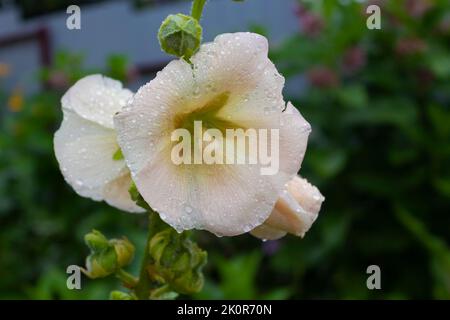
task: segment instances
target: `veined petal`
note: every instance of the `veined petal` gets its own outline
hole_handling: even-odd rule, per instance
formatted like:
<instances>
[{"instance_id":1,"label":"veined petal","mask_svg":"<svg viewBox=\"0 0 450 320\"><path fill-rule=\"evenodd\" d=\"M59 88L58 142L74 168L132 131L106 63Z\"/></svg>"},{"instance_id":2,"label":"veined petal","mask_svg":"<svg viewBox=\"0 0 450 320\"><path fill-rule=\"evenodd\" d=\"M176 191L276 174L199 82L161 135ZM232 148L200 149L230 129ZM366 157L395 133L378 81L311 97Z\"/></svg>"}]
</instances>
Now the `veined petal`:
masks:
<instances>
[{"instance_id":1,"label":"veined petal","mask_svg":"<svg viewBox=\"0 0 450 320\"><path fill-rule=\"evenodd\" d=\"M249 33L223 34L212 43L203 45L198 53L192 57L193 67L181 60L173 61L150 82L141 88L127 107L115 117L115 125L118 132L118 140L139 192L153 209L159 212L163 220L179 230L196 228L208 230L218 235L235 235L247 232L259 225L268 218L285 184L297 173L305 151L310 127L290 103L286 109L282 94L284 80L268 57L268 42L263 36ZM211 124L220 126L223 132L226 128L279 129L280 144L279 169L272 175L261 175L261 164L175 165L171 159L171 133L188 121L192 121L205 117ZM267 148L270 150L272 143L271 139Z\"/></svg>"},{"instance_id":2,"label":"veined petal","mask_svg":"<svg viewBox=\"0 0 450 320\"><path fill-rule=\"evenodd\" d=\"M190 65L183 60L173 60L161 71L157 74L156 78L140 88L128 105L115 115L114 120L116 129L119 133L118 140L126 159L128 166L133 173L137 173L148 163L154 162L161 150L167 147L170 142L170 135L175 128L174 123L174 117L190 105L193 93L193 74Z\"/></svg>"},{"instance_id":3,"label":"veined petal","mask_svg":"<svg viewBox=\"0 0 450 320\"><path fill-rule=\"evenodd\" d=\"M286 190L282 193L275 206L271 214L264 224L256 228L249 233L259 238L274 240L285 235L281 233L290 233L298 236L303 237L310 228L318 216L319 211L324 198L317 188L309 183L306 179L296 176L287 185Z\"/></svg>"},{"instance_id":4,"label":"veined petal","mask_svg":"<svg viewBox=\"0 0 450 320\"><path fill-rule=\"evenodd\" d=\"M81 79L70 88L62 98L61 102L64 110L70 110L76 113L84 119L92 121L108 128L114 128L113 123L113 117L115 113L121 110L121 109L133 95L131 91L123 88L121 82L97 74L85 77Z\"/></svg>"},{"instance_id":5,"label":"veined petal","mask_svg":"<svg viewBox=\"0 0 450 320\"><path fill-rule=\"evenodd\" d=\"M159 153L157 159L135 175L133 179L141 194L154 210L158 211L163 220L179 231L191 229L204 229L221 236L231 236L241 234L249 231L266 220L278 196L277 185L261 177L258 166L234 165L183 165L177 166L170 161L170 150Z\"/></svg>"},{"instance_id":6,"label":"veined petal","mask_svg":"<svg viewBox=\"0 0 450 320\"><path fill-rule=\"evenodd\" d=\"M108 196L113 194L111 187L117 191L117 187L113 187L115 183L114 180L124 175L128 171L123 160L114 160L113 156L119 147L116 140L116 132L112 129L106 128L94 122L84 119L71 110L64 110L64 118L60 128L55 134L54 139L54 144L55 154L60 166L63 175L65 179L74 189L81 196L90 198L97 201L106 200L117 203L116 200ZM108 185L106 196L104 188ZM114 196L118 196L116 191Z\"/></svg>"}]
</instances>

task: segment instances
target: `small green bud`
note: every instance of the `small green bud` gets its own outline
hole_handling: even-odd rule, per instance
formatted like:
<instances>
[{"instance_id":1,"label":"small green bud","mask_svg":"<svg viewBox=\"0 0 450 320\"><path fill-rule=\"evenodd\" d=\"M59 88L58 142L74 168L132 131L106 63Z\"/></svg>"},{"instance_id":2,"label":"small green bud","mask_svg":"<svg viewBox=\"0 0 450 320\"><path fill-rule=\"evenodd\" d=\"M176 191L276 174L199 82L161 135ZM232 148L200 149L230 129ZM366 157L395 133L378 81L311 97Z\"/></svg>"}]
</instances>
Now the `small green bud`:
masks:
<instances>
[{"instance_id":1,"label":"small green bud","mask_svg":"<svg viewBox=\"0 0 450 320\"><path fill-rule=\"evenodd\" d=\"M119 291L112 291L110 294L110 300L135 300L135 298L131 295L130 294Z\"/></svg>"},{"instance_id":2,"label":"small green bud","mask_svg":"<svg viewBox=\"0 0 450 320\"><path fill-rule=\"evenodd\" d=\"M117 256L115 251L113 247L108 248L108 249L98 253L93 253L87 257L86 262L86 267L85 274L92 279L105 277L110 275L116 272L118 264L117 263Z\"/></svg>"},{"instance_id":3,"label":"small green bud","mask_svg":"<svg viewBox=\"0 0 450 320\"><path fill-rule=\"evenodd\" d=\"M134 255L135 249L133 245L128 239L124 238L125 239L112 239L110 242L113 246L116 253L117 258L117 262L120 268L126 266L131 263L134 257Z\"/></svg>"},{"instance_id":4,"label":"small green bud","mask_svg":"<svg viewBox=\"0 0 450 320\"><path fill-rule=\"evenodd\" d=\"M178 297L178 293L175 292L170 290L170 286L169 285L165 285L161 287L153 290L152 290L150 294L150 299L153 300L173 300L177 298Z\"/></svg>"},{"instance_id":5,"label":"small green bud","mask_svg":"<svg viewBox=\"0 0 450 320\"><path fill-rule=\"evenodd\" d=\"M117 272L121 268L131 263L134 256L135 249L132 243L127 238L119 239L113 239L109 240L100 232L94 229L93 231L85 235L85 242L91 251L86 260L86 269L82 269L86 275L91 278L102 278Z\"/></svg>"},{"instance_id":6,"label":"small green bud","mask_svg":"<svg viewBox=\"0 0 450 320\"><path fill-rule=\"evenodd\" d=\"M93 231L85 235L84 239L87 246L94 252L99 252L104 250L108 248L109 246L108 239L100 232L96 230L93 230Z\"/></svg>"},{"instance_id":7,"label":"small green bud","mask_svg":"<svg viewBox=\"0 0 450 320\"><path fill-rule=\"evenodd\" d=\"M158 33L158 37L162 50L169 54L179 57L183 57L187 60L199 49L202 38L202 28L198 21L193 17L182 14L178 14L174 15L169 15L163 22Z\"/></svg>"}]
</instances>

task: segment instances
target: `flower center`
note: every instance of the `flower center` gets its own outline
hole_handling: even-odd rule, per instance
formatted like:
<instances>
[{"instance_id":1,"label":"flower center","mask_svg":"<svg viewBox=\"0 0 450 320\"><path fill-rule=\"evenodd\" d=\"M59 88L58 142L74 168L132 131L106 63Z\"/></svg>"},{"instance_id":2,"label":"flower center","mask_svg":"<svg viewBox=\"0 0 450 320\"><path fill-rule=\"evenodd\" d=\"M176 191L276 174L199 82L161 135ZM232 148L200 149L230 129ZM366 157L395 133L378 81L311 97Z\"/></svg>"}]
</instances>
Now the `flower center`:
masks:
<instances>
[{"instance_id":1,"label":"flower center","mask_svg":"<svg viewBox=\"0 0 450 320\"><path fill-rule=\"evenodd\" d=\"M203 130L206 130L210 128L214 128L220 130L224 134L227 129L234 129L242 127L231 121L218 116L219 111L228 103L230 92L224 92L217 95L204 105L189 113L180 114L175 117L175 129L182 128L188 130L192 135L194 132L194 121L202 121Z\"/></svg>"}]
</instances>

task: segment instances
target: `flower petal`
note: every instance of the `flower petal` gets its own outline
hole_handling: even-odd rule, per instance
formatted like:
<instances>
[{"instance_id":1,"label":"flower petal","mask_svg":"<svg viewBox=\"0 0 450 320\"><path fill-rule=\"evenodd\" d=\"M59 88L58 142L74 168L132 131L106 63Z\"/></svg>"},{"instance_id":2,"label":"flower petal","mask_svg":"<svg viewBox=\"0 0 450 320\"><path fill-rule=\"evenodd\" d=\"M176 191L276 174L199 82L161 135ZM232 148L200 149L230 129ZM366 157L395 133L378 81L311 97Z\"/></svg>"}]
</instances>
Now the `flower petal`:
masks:
<instances>
[{"instance_id":1,"label":"flower petal","mask_svg":"<svg viewBox=\"0 0 450 320\"><path fill-rule=\"evenodd\" d=\"M211 100L211 93L224 92L231 92L229 101L219 112L217 116L225 120L232 121L241 125L246 128L253 128L280 129L280 170L293 175L299 171L306 149L308 138L311 128L309 124L290 102L286 105L283 99L282 91L284 86L284 78L278 72L275 66L268 58L268 46L267 39L260 35L252 33L221 34L213 42L202 46L200 50L192 59L194 65L195 79L199 95Z\"/></svg>"},{"instance_id":2,"label":"flower petal","mask_svg":"<svg viewBox=\"0 0 450 320\"><path fill-rule=\"evenodd\" d=\"M79 195L99 201L104 199L103 187L122 175L127 171L124 160L113 160L113 156L119 147L116 141L116 136L115 131L88 120L83 119L71 110L65 110L63 122L54 137L54 144L55 154L58 161L65 180L70 184Z\"/></svg>"},{"instance_id":3,"label":"flower petal","mask_svg":"<svg viewBox=\"0 0 450 320\"><path fill-rule=\"evenodd\" d=\"M61 102L64 110L70 110L76 113L81 117L99 124L108 128L113 128L113 117L116 112L120 111L133 94L130 90L123 88L121 82L97 74L85 77L81 79L70 88L62 98Z\"/></svg>"},{"instance_id":4,"label":"flower petal","mask_svg":"<svg viewBox=\"0 0 450 320\"><path fill-rule=\"evenodd\" d=\"M204 229L221 236L231 236L241 234L249 231L266 220L278 196L278 186L274 183L261 177L258 166L234 165L183 165L177 166L170 161L170 151L160 152L158 157L145 168L136 174L133 178L140 193L153 209L158 212L163 220L179 231L191 229Z\"/></svg>"},{"instance_id":5,"label":"flower petal","mask_svg":"<svg viewBox=\"0 0 450 320\"><path fill-rule=\"evenodd\" d=\"M132 172L138 172L148 163L153 162L157 156L158 152L169 144L171 132L175 129L173 122L174 117L180 112L189 107L189 103L192 99L193 85L193 76L191 66L183 60L173 60L161 71L157 74L156 78L145 85L141 87L125 108L114 117L115 129L119 132L118 139L120 145L123 152L126 156L127 164Z\"/></svg>"},{"instance_id":6,"label":"flower petal","mask_svg":"<svg viewBox=\"0 0 450 320\"><path fill-rule=\"evenodd\" d=\"M249 232L258 238L269 239L274 239L273 236L278 234L274 231L279 230L279 236L283 232L292 234L303 237L310 228L318 216L319 211L324 198L317 188L309 183L307 180L297 176L289 182L286 189L279 198L269 218L265 221L263 225ZM270 233L264 231L269 229Z\"/></svg>"},{"instance_id":7,"label":"flower petal","mask_svg":"<svg viewBox=\"0 0 450 320\"><path fill-rule=\"evenodd\" d=\"M139 213L145 212L144 209L136 205L136 203L132 200L128 191L131 186L132 182L130 172L126 169L126 173L120 176L108 183L104 186L103 195L106 202L112 206L128 212Z\"/></svg>"},{"instance_id":8,"label":"flower petal","mask_svg":"<svg viewBox=\"0 0 450 320\"><path fill-rule=\"evenodd\" d=\"M287 232L270 226L266 224L263 224L250 231L251 234L256 237L263 240L275 240L279 239L283 237L287 234Z\"/></svg>"}]
</instances>

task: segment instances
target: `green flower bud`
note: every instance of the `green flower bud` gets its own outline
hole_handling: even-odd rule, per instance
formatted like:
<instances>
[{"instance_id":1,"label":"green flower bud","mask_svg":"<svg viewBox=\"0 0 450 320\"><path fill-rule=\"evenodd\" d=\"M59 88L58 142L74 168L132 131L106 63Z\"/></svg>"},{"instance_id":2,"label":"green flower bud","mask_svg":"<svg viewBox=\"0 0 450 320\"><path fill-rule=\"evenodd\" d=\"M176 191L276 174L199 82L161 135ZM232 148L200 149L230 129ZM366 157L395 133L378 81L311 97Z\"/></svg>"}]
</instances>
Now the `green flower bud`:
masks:
<instances>
[{"instance_id":1,"label":"green flower bud","mask_svg":"<svg viewBox=\"0 0 450 320\"><path fill-rule=\"evenodd\" d=\"M151 240L149 246L149 252L155 263L157 273L177 292L184 294L191 294L200 291L203 286L204 278L203 280L202 268L206 263L207 253L199 248L198 246L186 237L186 234L178 234L174 229L167 229L156 234Z\"/></svg>"},{"instance_id":2,"label":"green flower bud","mask_svg":"<svg viewBox=\"0 0 450 320\"><path fill-rule=\"evenodd\" d=\"M105 277L112 274L116 272L118 265L117 260L117 256L116 252L113 247L111 247L101 252L93 253L87 257L86 262L86 270L84 270L85 274L92 279Z\"/></svg>"},{"instance_id":3,"label":"green flower bud","mask_svg":"<svg viewBox=\"0 0 450 320\"><path fill-rule=\"evenodd\" d=\"M127 238L119 239L113 239L109 240L100 232L94 229L93 231L85 235L85 241L91 252L86 261L86 269L82 269L86 275L91 278L99 278L107 276L117 272L118 270L127 265L133 260L135 249L132 243Z\"/></svg>"},{"instance_id":4,"label":"green flower bud","mask_svg":"<svg viewBox=\"0 0 450 320\"><path fill-rule=\"evenodd\" d=\"M110 242L113 246L116 253L117 258L117 262L120 268L121 268L130 264L134 257L134 255L135 249L133 245L128 239L124 238L125 239L112 239Z\"/></svg>"},{"instance_id":5,"label":"green flower bud","mask_svg":"<svg viewBox=\"0 0 450 320\"><path fill-rule=\"evenodd\" d=\"M177 14L175 15L170 15L165 19L160 28L158 33L158 37L162 50L169 54L179 57L183 57L187 60L199 49L202 38L202 28L198 21L193 17L181 14Z\"/></svg>"},{"instance_id":6,"label":"green flower bud","mask_svg":"<svg viewBox=\"0 0 450 320\"><path fill-rule=\"evenodd\" d=\"M108 239L100 232L96 230L93 230L93 231L85 235L84 239L87 246L94 252L99 252L104 250L108 248L109 246Z\"/></svg>"},{"instance_id":7,"label":"green flower bud","mask_svg":"<svg viewBox=\"0 0 450 320\"><path fill-rule=\"evenodd\" d=\"M119 291L112 291L110 294L110 300L135 300L135 298L131 295L130 294Z\"/></svg>"}]
</instances>

